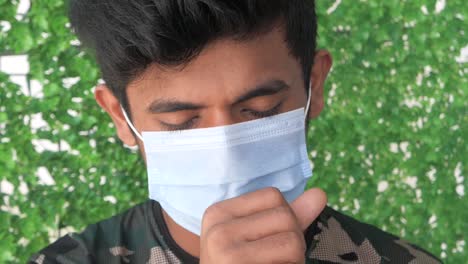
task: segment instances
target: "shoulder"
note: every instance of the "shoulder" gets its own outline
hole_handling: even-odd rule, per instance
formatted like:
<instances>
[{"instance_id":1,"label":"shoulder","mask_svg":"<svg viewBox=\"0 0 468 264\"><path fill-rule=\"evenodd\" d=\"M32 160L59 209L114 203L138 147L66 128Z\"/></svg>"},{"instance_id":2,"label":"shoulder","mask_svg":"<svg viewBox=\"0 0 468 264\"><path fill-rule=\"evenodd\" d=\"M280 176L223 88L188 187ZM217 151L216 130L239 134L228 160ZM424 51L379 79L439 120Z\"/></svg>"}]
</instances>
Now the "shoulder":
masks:
<instances>
[{"instance_id":1,"label":"shoulder","mask_svg":"<svg viewBox=\"0 0 468 264\"><path fill-rule=\"evenodd\" d=\"M442 262L425 250L376 227L359 221L337 211L327 206L316 221L316 225L313 232L307 233L313 236L311 246L307 253L310 260L321 261L321 263L341 263L349 261L353 263L410 263L414 264L423 263L440 263Z\"/></svg>"},{"instance_id":2,"label":"shoulder","mask_svg":"<svg viewBox=\"0 0 468 264\"><path fill-rule=\"evenodd\" d=\"M29 263L99 263L105 260L106 263L115 263L128 262L130 256L147 259L151 253L151 248L157 247L161 244L159 230L153 216L153 207L158 205L151 200L133 207L122 213L94 224L90 225L81 233L75 233L64 236L32 256Z\"/></svg>"}]
</instances>

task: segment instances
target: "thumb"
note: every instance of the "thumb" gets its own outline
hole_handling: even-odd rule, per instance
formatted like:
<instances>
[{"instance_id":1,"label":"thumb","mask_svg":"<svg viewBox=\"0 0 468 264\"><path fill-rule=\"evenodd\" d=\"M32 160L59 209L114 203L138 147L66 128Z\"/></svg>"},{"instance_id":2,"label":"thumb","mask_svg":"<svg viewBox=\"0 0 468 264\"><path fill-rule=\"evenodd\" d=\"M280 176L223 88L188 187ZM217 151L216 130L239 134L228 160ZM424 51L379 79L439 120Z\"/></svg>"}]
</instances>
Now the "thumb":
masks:
<instances>
[{"instance_id":1,"label":"thumb","mask_svg":"<svg viewBox=\"0 0 468 264\"><path fill-rule=\"evenodd\" d=\"M302 230L306 230L310 225L318 216L322 212L325 207L327 203L327 197L324 191L320 189L316 188L314 189L310 189L306 191L300 196L295 200L290 205L298 220Z\"/></svg>"}]
</instances>

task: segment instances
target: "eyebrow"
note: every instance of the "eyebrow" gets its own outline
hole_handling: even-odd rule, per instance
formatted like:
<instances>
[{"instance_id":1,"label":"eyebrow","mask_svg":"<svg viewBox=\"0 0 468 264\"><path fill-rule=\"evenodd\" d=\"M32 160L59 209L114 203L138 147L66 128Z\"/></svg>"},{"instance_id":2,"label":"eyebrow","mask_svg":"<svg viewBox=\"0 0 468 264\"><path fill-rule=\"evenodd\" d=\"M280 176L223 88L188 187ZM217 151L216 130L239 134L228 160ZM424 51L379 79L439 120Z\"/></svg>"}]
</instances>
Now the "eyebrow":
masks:
<instances>
[{"instance_id":1,"label":"eyebrow","mask_svg":"<svg viewBox=\"0 0 468 264\"><path fill-rule=\"evenodd\" d=\"M272 95L276 94L284 90L286 90L290 87L284 81L280 80L270 80L253 88L243 95L239 96L235 101L233 105L241 103L257 97ZM188 102L184 102L171 99L158 99L151 103L147 110L148 112L153 113L169 113L181 111L192 110L198 110L203 108L206 106Z\"/></svg>"},{"instance_id":2,"label":"eyebrow","mask_svg":"<svg viewBox=\"0 0 468 264\"><path fill-rule=\"evenodd\" d=\"M273 95L285 90L289 89L289 85L285 82L281 80L271 80L257 86L249 91L245 94L239 97L235 100L234 105L237 104L247 101L253 98L258 97L264 96Z\"/></svg>"},{"instance_id":3,"label":"eyebrow","mask_svg":"<svg viewBox=\"0 0 468 264\"><path fill-rule=\"evenodd\" d=\"M152 102L150 106L148 107L148 111L151 113L168 113L181 111L190 110L198 110L203 108L204 106L203 105L199 105L187 102L181 102L176 100L170 99L159 99L153 102Z\"/></svg>"}]
</instances>

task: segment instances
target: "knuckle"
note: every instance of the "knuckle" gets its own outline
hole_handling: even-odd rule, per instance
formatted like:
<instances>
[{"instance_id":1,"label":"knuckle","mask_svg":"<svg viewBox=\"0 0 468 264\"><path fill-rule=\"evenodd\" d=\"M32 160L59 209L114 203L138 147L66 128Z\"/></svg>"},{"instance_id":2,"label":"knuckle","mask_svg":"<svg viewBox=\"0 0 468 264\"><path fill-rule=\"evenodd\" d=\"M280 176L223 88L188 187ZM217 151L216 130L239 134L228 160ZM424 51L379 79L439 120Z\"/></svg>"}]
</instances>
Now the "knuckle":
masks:
<instances>
[{"instance_id":1,"label":"knuckle","mask_svg":"<svg viewBox=\"0 0 468 264\"><path fill-rule=\"evenodd\" d=\"M289 240L289 242L287 245L287 250L289 251L289 255L291 256L293 261L301 261L304 259L305 255L306 248L305 243L303 240L302 236L295 232L291 232Z\"/></svg>"},{"instance_id":2,"label":"knuckle","mask_svg":"<svg viewBox=\"0 0 468 264\"><path fill-rule=\"evenodd\" d=\"M209 231L207 235L208 241L208 243L214 246L220 246L225 245L226 242L229 237L229 231L226 225L219 224L214 226L209 230Z\"/></svg>"},{"instance_id":3,"label":"knuckle","mask_svg":"<svg viewBox=\"0 0 468 264\"><path fill-rule=\"evenodd\" d=\"M225 264L238 263L234 261L236 261L239 255L234 248L226 244L226 240L219 234L216 228L213 232L209 232L210 237L207 237L206 241L203 248L203 253L200 259L200 263L227 263Z\"/></svg>"},{"instance_id":4,"label":"knuckle","mask_svg":"<svg viewBox=\"0 0 468 264\"><path fill-rule=\"evenodd\" d=\"M275 203L276 204L282 204L284 203L284 199L282 194L279 190L278 188L272 187L268 187L265 191L266 198Z\"/></svg>"},{"instance_id":5,"label":"knuckle","mask_svg":"<svg viewBox=\"0 0 468 264\"><path fill-rule=\"evenodd\" d=\"M295 230L298 224L297 221L295 217L292 213L291 209L286 206L281 206L273 209L275 219L279 222L284 226L286 226L288 230Z\"/></svg>"},{"instance_id":6,"label":"knuckle","mask_svg":"<svg viewBox=\"0 0 468 264\"><path fill-rule=\"evenodd\" d=\"M210 217L214 215L218 214L219 210L220 212L220 207L218 203L216 203L208 207L205 211L204 216L206 217Z\"/></svg>"},{"instance_id":7,"label":"knuckle","mask_svg":"<svg viewBox=\"0 0 468 264\"><path fill-rule=\"evenodd\" d=\"M209 263L224 263L228 264L235 263L239 263L238 261L245 257L239 249L239 247L235 246L230 235L230 231L229 227L223 224L219 224L212 227L207 234L205 239L206 243L206 249L207 253L212 261Z\"/></svg>"},{"instance_id":8,"label":"knuckle","mask_svg":"<svg viewBox=\"0 0 468 264\"><path fill-rule=\"evenodd\" d=\"M292 242L296 237L295 233L291 231L282 234L276 239L275 244L276 244L275 246L282 250L287 250L292 247Z\"/></svg>"},{"instance_id":9,"label":"knuckle","mask_svg":"<svg viewBox=\"0 0 468 264\"><path fill-rule=\"evenodd\" d=\"M212 223L216 221L216 219L220 217L222 211L221 206L217 203L212 205L206 209L203 215L203 222L207 224Z\"/></svg>"}]
</instances>

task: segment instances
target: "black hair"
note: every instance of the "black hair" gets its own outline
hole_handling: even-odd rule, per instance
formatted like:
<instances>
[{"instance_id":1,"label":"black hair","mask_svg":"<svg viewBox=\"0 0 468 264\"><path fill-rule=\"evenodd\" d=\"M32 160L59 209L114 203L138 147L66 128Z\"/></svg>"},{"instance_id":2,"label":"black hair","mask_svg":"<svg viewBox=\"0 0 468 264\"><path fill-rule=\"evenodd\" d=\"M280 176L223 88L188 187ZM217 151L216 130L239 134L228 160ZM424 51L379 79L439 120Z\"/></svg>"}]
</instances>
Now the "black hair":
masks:
<instances>
[{"instance_id":1,"label":"black hair","mask_svg":"<svg viewBox=\"0 0 468 264\"><path fill-rule=\"evenodd\" d=\"M72 27L82 43L94 53L101 70L103 79L128 112L128 104L125 87L153 63L164 66L180 66L189 62L200 53L208 43L221 38L233 38L241 41L261 34L280 22L285 30L285 39L292 55L299 60L302 66L305 87L307 88L316 45L317 25L314 0L70 0L69 13Z\"/></svg>"}]
</instances>

